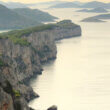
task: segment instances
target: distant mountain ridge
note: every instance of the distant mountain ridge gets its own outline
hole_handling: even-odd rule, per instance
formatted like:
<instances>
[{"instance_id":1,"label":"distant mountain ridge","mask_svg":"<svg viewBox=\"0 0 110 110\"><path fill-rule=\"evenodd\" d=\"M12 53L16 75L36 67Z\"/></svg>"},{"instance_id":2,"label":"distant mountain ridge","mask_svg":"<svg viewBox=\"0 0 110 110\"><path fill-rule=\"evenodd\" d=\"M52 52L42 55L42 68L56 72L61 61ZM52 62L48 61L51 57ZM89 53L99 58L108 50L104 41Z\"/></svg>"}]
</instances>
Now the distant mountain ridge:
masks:
<instances>
[{"instance_id":1,"label":"distant mountain ridge","mask_svg":"<svg viewBox=\"0 0 110 110\"><path fill-rule=\"evenodd\" d=\"M6 2L0 1L0 5L1 4L7 7L8 8L12 8L10 9L17 8L27 8L27 5L19 2Z\"/></svg>"},{"instance_id":2,"label":"distant mountain ridge","mask_svg":"<svg viewBox=\"0 0 110 110\"><path fill-rule=\"evenodd\" d=\"M25 8L33 6L46 5L48 5L49 8L93 8L102 7L108 9L110 9L110 3L99 2L99 1L85 2L85 3L77 1L72 2L62 1L57 1L53 0L55 1L44 2L32 3L26 4L18 2L6 2L0 1L0 5L1 4L7 7L12 9L17 8Z\"/></svg>"},{"instance_id":3,"label":"distant mountain ridge","mask_svg":"<svg viewBox=\"0 0 110 110\"><path fill-rule=\"evenodd\" d=\"M76 3L72 2L64 2L66 3L62 3L51 6L48 8L76 8L80 7L80 5Z\"/></svg>"},{"instance_id":4,"label":"distant mountain ridge","mask_svg":"<svg viewBox=\"0 0 110 110\"><path fill-rule=\"evenodd\" d=\"M79 3L75 1L76 2L69 2L66 4L67 3L62 3L51 6L48 8L93 8L102 7L108 9L110 9L110 3L107 3L95 1L83 3L79 2Z\"/></svg>"},{"instance_id":5,"label":"distant mountain ridge","mask_svg":"<svg viewBox=\"0 0 110 110\"><path fill-rule=\"evenodd\" d=\"M89 9L76 10L78 11L76 12L85 12L98 13L107 13L109 12L105 9L101 7L97 7L99 8Z\"/></svg>"},{"instance_id":6,"label":"distant mountain ridge","mask_svg":"<svg viewBox=\"0 0 110 110\"><path fill-rule=\"evenodd\" d=\"M49 14L36 9L37 10L27 9L29 8L15 9L9 9L6 7L2 5L0 5L0 29L19 29L27 27L35 26L40 25L43 23L41 22L53 21L53 20L57 18L55 17L54 17Z\"/></svg>"},{"instance_id":7,"label":"distant mountain ridge","mask_svg":"<svg viewBox=\"0 0 110 110\"><path fill-rule=\"evenodd\" d=\"M7 29L16 28L20 28L35 24L35 22L31 21L30 19L26 18L25 17L18 14L12 10L5 7L6 6L0 5L0 29ZM39 24L40 25L39 21L38 23L37 21L36 24Z\"/></svg>"},{"instance_id":8,"label":"distant mountain ridge","mask_svg":"<svg viewBox=\"0 0 110 110\"><path fill-rule=\"evenodd\" d=\"M32 20L40 22L44 22L55 21L53 20L58 18L56 17L55 17L46 12L41 11L37 9L23 8L16 8L18 9L13 9L13 11L14 11L20 15L24 16Z\"/></svg>"},{"instance_id":9,"label":"distant mountain ridge","mask_svg":"<svg viewBox=\"0 0 110 110\"><path fill-rule=\"evenodd\" d=\"M72 2L62 1L57 1L53 0L55 1L43 2L33 3L25 4L18 2L6 2L0 1L0 5L1 4L7 7L12 9L17 8L25 8L33 6L46 5L48 5L49 8L93 8L102 7L108 9L110 9L110 3L99 2L99 1L85 2L85 3L77 1Z\"/></svg>"},{"instance_id":10,"label":"distant mountain ridge","mask_svg":"<svg viewBox=\"0 0 110 110\"><path fill-rule=\"evenodd\" d=\"M82 6L80 7L85 8L94 8L101 7L106 8L110 8L110 3L106 3L97 1L94 1L86 3Z\"/></svg>"},{"instance_id":11,"label":"distant mountain ridge","mask_svg":"<svg viewBox=\"0 0 110 110\"><path fill-rule=\"evenodd\" d=\"M49 1L45 2L41 2L35 3L29 3L25 5L27 6L32 6L45 5L57 5L55 4L65 3L67 1Z\"/></svg>"}]
</instances>

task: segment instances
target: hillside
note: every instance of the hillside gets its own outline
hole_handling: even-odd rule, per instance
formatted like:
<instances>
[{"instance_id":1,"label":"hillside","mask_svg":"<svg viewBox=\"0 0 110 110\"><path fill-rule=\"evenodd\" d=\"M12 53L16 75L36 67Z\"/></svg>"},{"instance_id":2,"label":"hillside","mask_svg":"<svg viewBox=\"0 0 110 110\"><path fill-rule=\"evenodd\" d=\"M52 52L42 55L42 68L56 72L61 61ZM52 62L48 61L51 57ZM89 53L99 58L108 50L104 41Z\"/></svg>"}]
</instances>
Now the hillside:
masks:
<instances>
[{"instance_id":1,"label":"hillside","mask_svg":"<svg viewBox=\"0 0 110 110\"><path fill-rule=\"evenodd\" d=\"M37 26L43 24L40 22L52 21L56 18L52 16L47 13L37 10L33 10L29 9L25 8L27 9L22 8L24 9L14 9L16 10L9 9L6 7L2 5L0 5L0 29L18 29L28 27Z\"/></svg>"},{"instance_id":2,"label":"hillside","mask_svg":"<svg viewBox=\"0 0 110 110\"><path fill-rule=\"evenodd\" d=\"M13 10L20 15L25 16L25 17L30 19L34 21L45 22L54 21L54 19L58 19L56 17L52 16L48 13L47 12L43 12L37 9L23 8L18 8Z\"/></svg>"},{"instance_id":3,"label":"hillside","mask_svg":"<svg viewBox=\"0 0 110 110\"><path fill-rule=\"evenodd\" d=\"M1 4L7 7L8 8L12 9L17 8L26 8L27 7L26 4L25 4L18 2L6 2L0 1L0 5Z\"/></svg>"},{"instance_id":4,"label":"hillside","mask_svg":"<svg viewBox=\"0 0 110 110\"><path fill-rule=\"evenodd\" d=\"M41 23L36 21L32 21L32 20L23 16L22 16L10 9L9 9L2 5L0 5L0 29L15 29L27 27L36 25L40 25Z\"/></svg>"}]
</instances>

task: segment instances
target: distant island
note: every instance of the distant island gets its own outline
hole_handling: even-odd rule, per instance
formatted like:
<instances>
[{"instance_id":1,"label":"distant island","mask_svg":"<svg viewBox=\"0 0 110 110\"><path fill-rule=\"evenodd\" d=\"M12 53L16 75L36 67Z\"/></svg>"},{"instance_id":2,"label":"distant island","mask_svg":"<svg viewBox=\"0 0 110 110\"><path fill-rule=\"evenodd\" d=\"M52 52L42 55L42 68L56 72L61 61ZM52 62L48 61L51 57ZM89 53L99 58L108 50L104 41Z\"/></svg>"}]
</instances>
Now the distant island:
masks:
<instances>
[{"instance_id":1,"label":"distant island","mask_svg":"<svg viewBox=\"0 0 110 110\"><path fill-rule=\"evenodd\" d=\"M107 22L102 20L110 19L110 14L102 14L95 16L86 18L80 21L83 22Z\"/></svg>"},{"instance_id":2,"label":"distant island","mask_svg":"<svg viewBox=\"0 0 110 110\"><path fill-rule=\"evenodd\" d=\"M1 4L7 7L8 8L12 9L17 8L27 8L27 5L19 2L6 2L0 1L0 5Z\"/></svg>"},{"instance_id":3,"label":"distant island","mask_svg":"<svg viewBox=\"0 0 110 110\"><path fill-rule=\"evenodd\" d=\"M103 19L110 19L110 14L102 14L98 15L91 18Z\"/></svg>"},{"instance_id":4,"label":"distant island","mask_svg":"<svg viewBox=\"0 0 110 110\"><path fill-rule=\"evenodd\" d=\"M95 18L93 18L89 17L91 18L86 18L80 21L83 22L106 22Z\"/></svg>"},{"instance_id":5,"label":"distant island","mask_svg":"<svg viewBox=\"0 0 110 110\"><path fill-rule=\"evenodd\" d=\"M58 19L57 18L53 16L46 12L41 11L37 9L24 8L10 9L2 5L0 5L0 29L20 29L22 28L36 26L44 24L41 22L50 22L56 20L54 19Z\"/></svg>"},{"instance_id":6,"label":"distant island","mask_svg":"<svg viewBox=\"0 0 110 110\"><path fill-rule=\"evenodd\" d=\"M75 11L77 12L84 12L97 13L107 13L109 12L105 9L101 7L97 7L99 8L89 9L85 9Z\"/></svg>"},{"instance_id":7,"label":"distant island","mask_svg":"<svg viewBox=\"0 0 110 110\"><path fill-rule=\"evenodd\" d=\"M102 7L106 9L110 9L110 3L99 2L97 1L94 1L90 2L83 3L79 2L72 2L62 3L56 4L52 6L48 7L51 8L93 8Z\"/></svg>"},{"instance_id":8,"label":"distant island","mask_svg":"<svg viewBox=\"0 0 110 110\"><path fill-rule=\"evenodd\" d=\"M38 5L42 6L45 5L50 6L62 3L66 2L64 1L57 1L56 0L52 1L42 2L30 3L26 4L26 6L31 7L36 6L40 6Z\"/></svg>"},{"instance_id":9,"label":"distant island","mask_svg":"<svg viewBox=\"0 0 110 110\"><path fill-rule=\"evenodd\" d=\"M48 7L51 8L79 8L81 6L79 4L72 2L66 2L64 3L55 4L55 5Z\"/></svg>"},{"instance_id":10,"label":"distant island","mask_svg":"<svg viewBox=\"0 0 110 110\"><path fill-rule=\"evenodd\" d=\"M82 4L81 8L93 8L102 7L108 9L110 9L110 3L106 3L97 1L94 1L90 2L86 2L83 6Z\"/></svg>"},{"instance_id":11,"label":"distant island","mask_svg":"<svg viewBox=\"0 0 110 110\"><path fill-rule=\"evenodd\" d=\"M18 2L6 2L0 1L0 5L1 4L7 7L8 8L12 9L17 8L24 8L36 6L40 6L47 5L48 8L93 8L102 7L106 9L110 9L110 3L99 2L99 1L86 2L72 1L74 2L61 1L57 1L53 0L55 1L42 2L30 3L26 4Z\"/></svg>"},{"instance_id":12,"label":"distant island","mask_svg":"<svg viewBox=\"0 0 110 110\"><path fill-rule=\"evenodd\" d=\"M1 4L7 7L8 8L12 9L17 8L24 8L36 6L40 6L47 5L48 8L93 8L102 7L106 9L110 9L110 3L99 2L99 1L86 2L72 1L74 2L61 1L57 1L53 0L55 1L42 2L30 3L26 4L18 2L6 2L0 1L0 5Z\"/></svg>"}]
</instances>

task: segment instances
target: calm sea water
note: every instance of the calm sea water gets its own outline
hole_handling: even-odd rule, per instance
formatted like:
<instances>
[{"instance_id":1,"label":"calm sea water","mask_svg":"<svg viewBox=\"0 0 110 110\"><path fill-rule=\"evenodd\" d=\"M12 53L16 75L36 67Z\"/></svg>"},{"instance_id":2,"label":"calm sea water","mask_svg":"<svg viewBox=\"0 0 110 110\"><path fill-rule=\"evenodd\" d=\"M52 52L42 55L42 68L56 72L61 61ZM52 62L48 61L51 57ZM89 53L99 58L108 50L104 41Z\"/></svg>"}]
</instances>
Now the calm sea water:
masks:
<instances>
[{"instance_id":1,"label":"calm sea water","mask_svg":"<svg viewBox=\"0 0 110 110\"><path fill-rule=\"evenodd\" d=\"M45 110L52 105L57 105L59 110L110 110L110 22L104 23L84 23L78 22L83 18L84 18L88 16L92 16L91 14L83 13L78 13L74 12L74 9L55 9L51 10L46 10L55 16L59 17L61 19L70 19L76 23L81 25L82 29L82 36L78 38L73 38L61 40L62 41L57 42L57 46L58 50L57 59L48 63L43 67L44 69L43 74L36 79L35 79L31 81L31 85L35 92L39 93L40 97L40 98L34 100L29 103L29 105L37 110Z\"/></svg>"}]
</instances>

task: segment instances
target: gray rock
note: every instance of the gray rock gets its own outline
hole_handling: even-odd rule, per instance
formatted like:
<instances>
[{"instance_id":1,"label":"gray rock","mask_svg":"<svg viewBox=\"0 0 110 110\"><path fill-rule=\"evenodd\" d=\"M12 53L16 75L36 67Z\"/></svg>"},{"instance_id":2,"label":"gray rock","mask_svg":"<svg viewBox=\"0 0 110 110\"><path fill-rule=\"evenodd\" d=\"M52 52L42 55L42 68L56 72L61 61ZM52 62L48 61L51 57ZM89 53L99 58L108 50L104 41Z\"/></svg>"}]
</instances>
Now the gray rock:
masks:
<instances>
[{"instance_id":1,"label":"gray rock","mask_svg":"<svg viewBox=\"0 0 110 110\"><path fill-rule=\"evenodd\" d=\"M52 106L46 110L57 110L57 106L55 105Z\"/></svg>"},{"instance_id":2,"label":"gray rock","mask_svg":"<svg viewBox=\"0 0 110 110\"><path fill-rule=\"evenodd\" d=\"M11 95L10 95L3 91L3 90L0 86L0 110L14 110L13 103L13 101Z\"/></svg>"}]
</instances>

